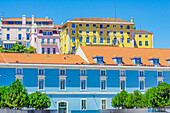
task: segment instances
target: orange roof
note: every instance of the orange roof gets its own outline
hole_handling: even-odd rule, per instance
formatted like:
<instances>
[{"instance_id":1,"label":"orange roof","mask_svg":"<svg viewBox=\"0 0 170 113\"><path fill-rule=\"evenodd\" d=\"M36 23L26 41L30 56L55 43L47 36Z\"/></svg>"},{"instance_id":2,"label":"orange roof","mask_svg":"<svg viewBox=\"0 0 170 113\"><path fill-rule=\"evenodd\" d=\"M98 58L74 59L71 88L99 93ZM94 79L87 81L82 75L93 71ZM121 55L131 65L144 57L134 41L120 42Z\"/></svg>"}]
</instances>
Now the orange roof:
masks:
<instances>
[{"instance_id":1,"label":"orange roof","mask_svg":"<svg viewBox=\"0 0 170 113\"><path fill-rule=\"evenodd\" d=\"M130 22L119 18L103 18L95 17L91 17L89 18L75 18L69 21L94 21L107 22Z\"/></svg>"},{"instance_id":2,"label":"orange roof","mask_svg":"<svg viewBox=\"0 0 170 113\"><path fill-rule=\"evenodd\" d=\"M63 26L61 25L54 25L55 30L57 27L60 28Z\"/></svg>"},{"instance_id":3,"label":"orange roof","mask_svg":"<svg viewBox=\"0 0 170 113\"><path fill-rule=\"evenodd\" d=\"M23 19L21 18L5 18L7 19L3 19L4 22L4 20L7 21L11 21L9 20L13 21L11 20L17 21L21 21ZM53 21L53 20L45 18L34 18L35 22L36 20L39 21ZM32 18L26 18L26 20L32 20Z\"/></svg>"},{"instance_id":4,"label":"orange roof","mask_svg":"<svg viewBox=\"0 0 170 113\"><path fill-rule=\"evenodd\" d=\"M135 34L136 33L146 33L153 34L153 33L148 31L142 30L133 30Z\"/></svg>"},{"instance_id":5,"label":"orange roof","mask_svg":"<svg viewBox=\"0 0 170 113\"><path fill-rule=\"evenodd\" d=\"M25 63L32 64L30 63L35 64L84 64L87 62L85 61L78 55L70 55L52 54L46 55L48 54L35 54L19 53L0 53L0 63Z\"/></svg>"},{"instance_id":6,"label":"orange roof","mask_svg":"<svg viewBox=\"0 0 170 113\"><path fill-rule=\"evenodd\" d=\"M149 66L153 66L149 60L149 58L153 57L154 55L154 58L159 58L160 64L160 66L170 66L170 64L166 61L169 57L170 59L170 49L163 49L145 48L134 48L116 47L111 47L93 46L82 46L80 47L87 58L90 64L95 63L95 62L92 57L99 55L97 54L101 54L103 55L103 59L105 63L105 65L114 65L116 64L112 58L114 56L122 56L123 62L124 64L122 65L136 65L132 62L131 58L133 58L135 56L140 56L141 58L142 65Z\"/></svg>"}]
</instances>

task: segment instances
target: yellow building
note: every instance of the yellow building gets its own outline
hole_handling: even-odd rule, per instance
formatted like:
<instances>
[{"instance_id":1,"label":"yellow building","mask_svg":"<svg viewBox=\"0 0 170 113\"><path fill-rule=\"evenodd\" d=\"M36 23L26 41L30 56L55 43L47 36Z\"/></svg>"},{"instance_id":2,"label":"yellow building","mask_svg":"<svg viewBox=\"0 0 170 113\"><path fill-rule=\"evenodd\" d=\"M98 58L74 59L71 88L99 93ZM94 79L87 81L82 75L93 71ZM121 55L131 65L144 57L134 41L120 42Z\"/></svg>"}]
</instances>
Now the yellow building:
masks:
<instances>
[{"instance_id":1,"label":"yellow building","mask_svg":"<svg viewBox=\"0 0 170 113\"><path fill-rule=\"evenodd\" d=\"M134 25L132 17L130 22L122 19L116 18L76 18L66 22L62 27L62 30L60 34L60 53L63 54L67 54L74 53L79 45L84 46L110 46L123 47L127 47L152 48L152 33L149 32L147 38L145 38L146 32L142 32L138 30L134 30L133 27ZM144 43L148 40L147 45L146 47ZM142 41L143 43L141 47L141 43L137 42L138 41ZM141 36L142 34L142 37L138 37Z\"/></svg>"}]
</instances>

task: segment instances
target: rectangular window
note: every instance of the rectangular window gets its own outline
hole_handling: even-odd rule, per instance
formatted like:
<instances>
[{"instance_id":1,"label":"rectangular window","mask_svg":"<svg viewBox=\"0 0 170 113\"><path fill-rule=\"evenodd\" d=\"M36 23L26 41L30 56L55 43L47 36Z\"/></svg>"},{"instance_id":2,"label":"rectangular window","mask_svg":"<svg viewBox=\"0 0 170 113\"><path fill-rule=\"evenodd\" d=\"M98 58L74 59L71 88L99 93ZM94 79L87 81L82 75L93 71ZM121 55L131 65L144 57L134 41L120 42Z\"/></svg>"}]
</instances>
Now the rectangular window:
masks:
<instances>
[{"instance_id":1,"label":"rectangular window","mask_svg":"<svg viewBox=\"0 0 170 113\"><path fill-rule=\"evenodd\" d=\"M103 31L100 31L100 35L103 35Z\"/></svg>"},{"instance_id":2,"label":"rectangular window","mask_svg":"<svg viewBox=\"0 0 170 113\"><path fill-rule=\"evenodd\" d=\"M89 30L86 30L86 34L89 34Z\"/></svg>"},{"instance_id":3,"label":"rectangular window","mask_svg":"<svg viewBox=\"0 0 170 113\"><path fill-rule=\"evenodd\" d=\"M35 41L36 43L36 39L35 37Z\"/></svg>"},{"instance_id":4,"label":"rectangular window","mask_svg":"<svg viewBox=\"0 0 170 113\"><path fill-rule=\"evenodd\" d=\"M125 80L121 80L121 90L123 90L124 89L125 91Z\"/></svg>"},{"instance_id":5,"label":"rectangular window","mask_svg":"<svg viewBox=\"0 0 170 113\"><path fill-rule=\"evenodd\" d=\"M75 43L75 37L72 37L72 42Z\"/></svg>"},{"instance_id":6,"label":"rectangular window","mask_svg":"<svg viewBox=\"0 0 170 113\"><path fill-rule=\"evenodd\" d=\"M86 27L89 27L89 24L86 24Z\"/></svg>"},{"instance_id":7,"label":"rectangular window","mask_svg":"<svg viewBox=\"0 0 170 113\"><path fill-rule=\"evenodd\" d=\"M48 37L47 42L47 44L50 44L50 39Z\"/></svg>"},{"instance_id":8,"label":"rectangular window","mask_svg":"<svg viewBox=\"0 0 170 113\"><path fill-rule=\"evenodd\" d=\"M107 37L107 44L110 44L110 37Z\"/></svg>"},{"instance_id":9,"label":"rectangular window","mask_svg":"<svg viewBox=\"0 0 170 113\"><path fill-rule=\"evenodd\" d=\"M79 42L82 43L82 37L79 37Z\"/></svg>"},{"instance_id":10,"label":"rectangular window","mask_svg":"<svg viewBox=\"0 0 170 113\"><path fill-rule=\"evenodd\" d=\"M79 27L82 27L82 24L79 24Z\"/></svg>"},{"instance_id":11,"label":"rectangular window","mask_svg":"<svg viewBox=\"0 0 170 113\"><path fill-rule=\"evenodd\" d=\"M56 48L53 48L53 54L56 54Z\"/></svg>"},{"instance_id":12,"label":"rectangular window","mask_svg":"<svg viewBox=\"0 0 170 113\"><path fill-rule=\"evenodd\" d=\"M100 37L100 43L103 44L103 37Z\"/></svg>"},{"instance_id":13,"label":"rectangular window","mask_svg":"<svg viewBox=\"0 0 170 113\"><path fill-rule=\"evenodd\" d=\"M7 34L7 40L10 40L10 34Z\"/></svg>"},{"instance_id":14,"label":"rectangular window","mask_svg":"<svg viewBox=\"0 0 170 113\"><path fill-rule=\"evenodd\" d=\"M101 80L101 90L106 90L106 80Z\"/></svg>"},{"instance_id":15,"label":"rectangular window","mask_svg":"<svg viewBox=\"0 0 170 113\"><path fill-rule=\"evenodd\" d=\"M127 43L130 43L130 38L127 38Z\"/></svg>"},{"instance_id":16,"label":"rectangular window","mask_svg":"<svg viewBox=\"0 0 170 113\"><path fill-rule=\"evenodd\" d=\"M22 75L22 69L21 68L17 68L16 71L17 76L18 75Z\"/></svg>"},{"instance_id":17,"label":"rectangular window","mask_svg":"<svg viewBox=\"0 0 170 113\"><path fill-rule=\"evenodd\" d=\"M29 40L30 34L25 35L27 36L27 38L26 36L27 40Z\"/></svg>"},{"instance_id":18,"label":"rectangular window","mask_svg":"<svg viewBox=\"0 0 170 113\"><path fill-rule=\"evenodd\" d=\"M81 90L86 90L86 80L81 80L81 85L80 83L81 87Z\"/></svg>"},{"instance_id":19,"label":"rectangular window","mask_svg":"<svg viewBox=\"0 0 170 113\"><path fill-rule=\"evenodd\" d=\"M29 48L30 44L30 42L27 42L26 44L27 50Z\"/></svg>"},{"instance_id":20,"label":"rectangular window","mask_svg":"<svg viewBox=\"0 0 170 113\"><path fill-rule=\"evenodd\" d=\"M113 25L113 28L116 28L116 25Z\"/></svg>"},{"instance_id":21,"label":"rectangular window","mask_svg":"<svg viewBox=\"0 0 170 113\"><path fill-rule=\"evenodd\" d=\"M148 41L145 41L145 46L148 46Z\"/></svg>"},{"instance_id":22,"label":"rectangular window","mask_svg":"<svg viewBox=\"0 0 170 113\"><path fill-rule=\"evenodd\" d=\"M124 41L124 38L122 38L124 37L120 38L120 41L123 45Z\"/></svg>"},{"instance_id":23,"label":"rectangular window","mask_svg":"<svg viewBox=\"0 0 170 113\"><path fill-rule=\"evenodd\" d=\"M103 28L103 24L100 24L100 28Z\"/></svg>"},{"instance_id":24,"label":"rectangular window","mask_svg":"<svg viewBox=\"0 0 170 113\"><path fill-rule=\"evenodd\" d=\"M66 75L66 70L64 69L60 69L59 72L60 72L59 75Z\"/></svg>"},{"instance_id":25,"label":"rectangular window","mask_svg":"<svg viewBox=\"0 0 170 113\"><path fill-rule=\"evenodd\" d=\"M53 39L53 44L56 44L56 39Z\"/></svg>"},{"instance_id":26,"label":"rectangular window","mask_svg":"<svg viewBox=\"0 0 170 113\"><path fill-rule=\"evenodd\" d=\"M86 109L87 103L85 99L82 99L81 102L81 110L86 110L87 108Z\"/></svg>"},{"instance_id":27,"label":"rectangular window","mask_svg":"<svg viewBox=\"0 0 170 113\"><path fill-rule=\"evenodd\" d=\"M123 31L120 31L120 34L123 35Z\"/></svg>"},{"instance_id":28,"label":"rectangular window","mask_svg":"<svg viewBox=\"0 0 170 113\"><path fill-rule=\"evenodd\" d=\"M130 31L127 31L127 34L130 35Z\"/></svg>"},{"instance_id":29,"label":"rectangular window","mask_svg":"<svg viewBox=\"0 0 170 113\"><path fill-rule=\"evenodd\" d=\"M18 34L18 40L21 40L21 34Z\"/></svg>"},{"instance_id":30,"label":"rectangular window","mask_svg":"<svg viewBox=\"0 0 170 113\"><path fill-rule=\"evenodd\" d=\"M118 66L121 66L122 64L122 58L117 58L117 62Z\"/></svg>"},{"instance_id":31,"label":"rectangular window","mask_svg":"<svg viewBox=\"0 0 170 113\"><path fill-rule=\"evenodd\" d=\"M144 90L144 80L140 80L140 90Z\"/></svg>"},{"instance_id":32,"label":"rectangular window","mask_svg":"<svg viewBox=\"0 0 170 113\"><path fill-rule=\"evenodd\" d=\"M96 30L93 30L93 34L96 34Z\"/></svg>"},{"instance_id":33,"label":"rectangular window","mask_svg":"<svg viewBox=\"0 0 170 113\"><path fill-rule=\"evenodd\" d=\"M107 100L103 99L101 101L101 105L102 109L101 107L102 110L106 110L106 105L107 107L106 102L106 101Z\"/></svg>"},{"instance_id":34,"label":"rectangular window","mask_svg":"<svg viewBox=\"0 0 170 113\"><path fill-rule=\"evenodd\" d=\"M72 23L72 28L75 28L75 23Z\"/></svg>"},{"instance_id":35,"label":"rectangular window","mask_svg":"<svg viewBox=\"0 0 170 113\"><path fill-rule=\"evenodd\" d=\"M89 37L86 37L86 43L89 43Z\"/></svg>"},{"instance_id":36,"label":"rectangular window","mask_svg":"<svg viewBox=\"0 0 170 113\"><path fill-rule=\"evenodd\" d=\"M79 34L82 34L82 30L80 28L79 30Z\"/></svg>"},{"instance_id":37,"label":"rectangular window","mask_svg":"<svg viewBox=\"0 0 170 113\"><path fill-rule=\"evenodd\" d=\"M44 75L45 73L44 74L44 69L39 69L38 74L40 75Z\"/></svg>"},{"instance_id":38,"label":"rectangular window","mask_svg":"<svg viewBox=\"0 0 170 113\"><path fill-rule=\"evenodd\" d=\"M45 86L44 82L44 78L39 78L38 80L39 88L37 89L42 90L44 90L44 86Z\"/></svg>"},{"instance_id":39,"label":"rectangular window","mask_svg":"<svg viewBox=\"0 0 170 113\"><path fill-rule=\"evenodd\" d=\"M72 46L72 53L75 53L76 49L76 47L74 46Z\"/></svg>"},{"instance_id":40,"label":"rectangular window","mask_svg":"<svg viewBox=\"0 0 170 113\"><path fill-rule=\"evenodd\" d=\"M106 76L106 70L101 70L100 72L100 76Z\"/></svg>"},{"instance_id":41,"label":"rectangular window","mask_svg":"<svg viewBox=\"0 0 170 113\"><path fill-rule=\"evenodd\" d=\"M145 38L148 38L148 34L145 34Z\"/></svg>"},{"instance_id":42,"label":"rectangular window","mask_svg":"<svg viewBox=\"0 0 170 113\"><path fill-rule=\"evenodd\" d=\"M28 29L27 27L26 32L29 32L29 28Z\"/></svg>"},{"instance_id":43,"label":"rectangular window","mask_svg":"<svg viewBox=\"0 0 170 113\"><path fill-rule=\"evenodd\" d=\"M120 71L120 76L124 77L125 75L126 77L125 71L123 70Z\"/></svg>"},{"instance_id":44,"label":"rectangular window","mask_svg":"<svg viewBox=\"0 0 170 113\"><path fill-rule=\"evenodd\" d=\"M127 25L126 29L130 29L130 25Z\"/></svg>"},{"instance_id":45,"label":"rectangular window","mask_svg":"<svg viewBox=\"0 0 170 113\"><path fill-rule=\"evenodd\" d=\"M134 41L134 46L136 46L136 41Z\"/></svg>"},{"instance_id":46,"label":"rectangular window","mask_svg":"<svg viewBox=\"0 0 170 113\"><path fill-rule=\"evenodd\" d=\"M158 71L157 74L158 77L163 77L163 72L162 71Z\"/></svg>"},{"instance_id":47,"label":"rectangular window","mask_svg":"<svg viewBox=\"0 0 170 113\"><path fill-rule=\"evenodd\" d=\"M139 38L143 37L141 36L143 35L139 34Z\"/></svg>"},{"instance_id":48,"label":"rectangular window","mask_svg":"<svg viewBox=\"0 0 170 113\"><path fill-rule=\"evenodd\" d=\"M139 76L142 77L144 76L144 71L139 71Z\"/></svg>"},{"instance_id":49,"label":"rectangular window","mask_svg":"<svg viewBox=\"0 0 170 113\"><path fill-rule=\"evenodd\" d=\"M114 29L113 34L116 34L116 31Z\"/></svg>"},{"instance_id":50,"label":"rectangular window","mask_svg":"<svg viewBox=\"0 0 170 113\"><path fill-rule=\"evenodd\" d=\"M75 33L75 30L72 30L72 35L76 34Z\"/></svg>"},{"instance_id":51,"label":"rectangular window","mask_svg":"<svg viewBox=\"0 0 170 113\"><path fill-rule=\"evenodd\" d=\"M96 24L93 24L93 27L96 27Z\"/></svg>"},{"instance_id":52,"label":"rectangular window","mask_svg":"<svg viewBox=\"0 0 170 113\"><path fill-rule=\"evenodd\" d=\"M123 25L120 25L120 28L123 29Z\"/></svg>"},{"instance_id":53,"label":"rectangular window","mask_svg":"<svg viewBox=\"0 0 170 113\"><path fill-rule=\"evenodd\" d=\"M34 30L35 32L36 34L36 29Z\"/></svg>"},{"instance_id":54,"label":"rectangular window","mask_svg":"<svg viewBox=\"0 0 170 113\"><path fill-rule=\"evenodd\" d=\"M162 80L158 80L160 81L157 81L157 85L159 85L164 82Z\"/></svg>"},{"instance_id":55,"label":"rectangular window","mask_svg":"<svg viewBox=\"0 0 170 113\"><path fill-rule=\"evenodd\" d=\"M10 28L7 28L7 31L10 31Z\"/></svg>"},{"instance_id":56,"label":"rectangular window","mask_svg":"<svg viewBox=\"0 0 170 113\"><path fill-rule=\"evenodd\" d=\"M142 46L142 41L139 41L139 46Z\"/></svg>"},{"instance_id":57,"label":"rectangular window","mask_svg":"<svg viewBox=\"0 0 170 113\"><path fill-rule=\"evenodd\" d=\"M107 24L107 28L111 27L109 26L111 25Z\"/></svg>"},{"instance_id":58,"label":"rectangular window","mask_svg":"<svg viewBox=\"0 0 170 113\"><path fill-rule=\"evenodd\" d=\"M65 90L66 88L66 80L64 79L60 79L60 90Z\"/></svg>"},{"instance_id":59,"label":"rectangular window","mask_svg":"<svg viewBox=\"0 0 170 113\"><path fill-rule=\"evenodd\" d=\"M95 45L96 41L96 37L93 37L93 42Z\"/></svg>"},{"instance_id":60,"label":"rectangular window","mask_svg":"<svg viewBox=\"0 0 170 113\"><path fill-rule=\"evenodd\" d=\"M21 28L18 28L19 31L21 31Z\"/></svg>"},{"instance_id":61,"label":"rectangular window","mask_svg":"<svg viewBox=\"0 0 170 113\"><path fill-rule=\"evenodd\" d=\"M111 34L110 33L109 29L108 31L107 29L107 35Z\"/></svg>"},{"instance_id":62,"label":"rectangular window","mask_svg":"<svg viewBox=\"0 0 170 113\"><path fill-rule=\"evenodd\" d=\"M80 70L80 74L81 76L85 76L86 74L86 70Z\"/></svg>"},{"instance_id":63,"label":"rectangular window","mask_svg":"<svg viewBox=\"0 0 170 113\"><path fill-rule=\"evenodd\" d=\"M47 54L50 54L50 48L47 48Z\"/></svg>"},{"instance_id":64,"label":"rectangular window","mask_svg":"<svg viewBox=\"0 0 170 113\"><path fill-rule=\"evenodd\" d=\"M45 52L45 48L42 48L42 54L46 53Z\"/></svg>"}]
</instances>

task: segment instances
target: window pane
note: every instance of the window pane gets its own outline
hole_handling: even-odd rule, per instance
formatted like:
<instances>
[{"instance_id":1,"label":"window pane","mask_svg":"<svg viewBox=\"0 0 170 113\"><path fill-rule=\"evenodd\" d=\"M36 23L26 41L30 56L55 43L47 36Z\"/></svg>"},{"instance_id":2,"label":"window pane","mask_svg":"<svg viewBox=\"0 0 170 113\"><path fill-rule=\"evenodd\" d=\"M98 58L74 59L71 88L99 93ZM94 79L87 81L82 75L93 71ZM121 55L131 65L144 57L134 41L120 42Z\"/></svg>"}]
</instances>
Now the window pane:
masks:
<instances>
[{"instance_id":1,"label":"window pane","mask_svg":"<svg viewBox=\"0 0 170 113\"><path fill-rule=\"evenodd\" d=\"M82 111L84 109L86 109L86 100L82 100L81 103L81 107Z\"/></svg>"},{"instance_id":2,"label":"window pane","mask_svg":"<svg viewBox=\"0 0 170 113\"><path fill-rule=\"evenodd\" d=\"M44 80L43 79L39 79L39 89L44 89Z\"/></svg>"},{"instance_id":3,"label":"window pane","mask_svg":"<svg viewBox=\"0 0 170 113\"><path fill-rule=\"evenodd\" d=\"M123 80L121 80L121 90L125 89L125 81Z\"/></svg>"}]
</instances>

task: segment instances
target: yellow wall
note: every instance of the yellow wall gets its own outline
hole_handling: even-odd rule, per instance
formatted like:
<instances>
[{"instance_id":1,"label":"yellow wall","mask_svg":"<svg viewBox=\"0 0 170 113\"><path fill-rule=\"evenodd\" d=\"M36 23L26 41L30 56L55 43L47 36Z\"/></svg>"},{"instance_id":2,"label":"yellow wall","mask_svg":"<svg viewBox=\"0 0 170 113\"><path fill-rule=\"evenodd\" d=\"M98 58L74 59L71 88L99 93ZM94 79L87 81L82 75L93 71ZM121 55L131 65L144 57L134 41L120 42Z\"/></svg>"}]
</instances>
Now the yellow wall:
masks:
<instances>
[{"instance_id":1,"label":"yellow wall","mask_svg":"<svg viewBox=\"0 0 170 113\"><path fill-rule=\"evenodd\" d=\"M60 53L62 54L66 53L67 54L69 53L68 48L68 40L70 35L70 54L72 51L72 47L75 46L76 48L76 50L79 45L86 46L108 46L125 47L133 47L133 39L132 41L133 33L132 35L133 24L130 24L130 29L126 29L127 24L121 24L123 27L121 30L120 25L120 24L116 24L116 28L113 28L113 24L110 24L110 27L106 28L107 24L105 23L103 23L103 28L99 28L100 23L81 23L82 25L82 27L79 27L79 23L75 23L76 28L72 28L72 24L71 22L67 22L67 24L63 26L65 29L63 28L60 34L60 45L61 43ZM143 48L152 48L151 41L152 39L150 34L149 34L147 39L142 37L143 38L137 38L137 35L136 38L137 46L135 47ZM149 46L147 47L144 44L144 42L143 42L143 46L139 47L138 45L138 41L140 40L144 41L146 40L150 41L149 42ZM117 37L118 42L116 43L119 45L113 45L112 43L112 39L113 41L114 37ZM89 37L91 42L90 44L86 44L86 37ZM123 37L124 39L124 44L120 43L120 38ZM93 37L96 37L97 41L95 45L93 42ZM107 37L110 37L110 44L107 44ZM103 37L103 44L100 43L100 37ZM72 37L75 37L75 43L72 43ZM79 42L79 37L82 37L82 43ZM111 31L109 35L107 35L107 30L109 30ZM127 43L127 38L130 38L130 43ZM79 34L79 29L83 30L82 31L82 34ZM104 31L103 32L103 35L100 35L100 30ZM123 36L120 34L120 31L124 31ZM73 36L72 31L73 30L75 30L75 34ZM94 36L93 31L94 30L96 30L96 34ZM86 34L86 30L89 30L89 34ZM116 35L113 34L113 31L116 30ZM130 35L127 34L127 31L130 31ZM89 27L86 27L86 24L89 24ZM96 24L96 27L93 27L93 24Z\"/></svg>"}]
</instances>

